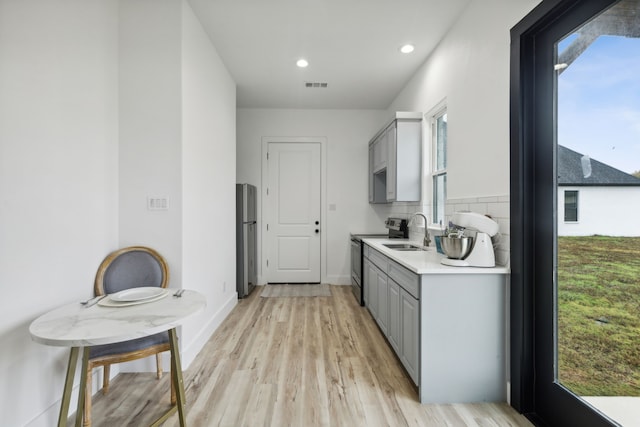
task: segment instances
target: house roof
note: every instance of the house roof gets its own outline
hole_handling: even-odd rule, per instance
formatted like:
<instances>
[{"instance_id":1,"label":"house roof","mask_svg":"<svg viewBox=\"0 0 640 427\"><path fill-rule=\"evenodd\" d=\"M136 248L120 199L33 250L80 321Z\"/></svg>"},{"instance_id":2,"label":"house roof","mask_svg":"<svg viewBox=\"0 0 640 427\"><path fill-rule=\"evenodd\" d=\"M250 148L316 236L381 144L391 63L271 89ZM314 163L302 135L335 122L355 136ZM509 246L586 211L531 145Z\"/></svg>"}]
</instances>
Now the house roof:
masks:
<instances>
[{"instance_id":1,"label":"house roof","mask_svg":"<svg viewBox=\"0 0 640 427\"><path fill-rule=\"evenodd\" d=\"M593 159L590 159L591 170L591 174L585 178L582 165L583 154L579 153L558 144L558 185L565 186L640 186L640 179Z\"/></svg>"}]
</instances>

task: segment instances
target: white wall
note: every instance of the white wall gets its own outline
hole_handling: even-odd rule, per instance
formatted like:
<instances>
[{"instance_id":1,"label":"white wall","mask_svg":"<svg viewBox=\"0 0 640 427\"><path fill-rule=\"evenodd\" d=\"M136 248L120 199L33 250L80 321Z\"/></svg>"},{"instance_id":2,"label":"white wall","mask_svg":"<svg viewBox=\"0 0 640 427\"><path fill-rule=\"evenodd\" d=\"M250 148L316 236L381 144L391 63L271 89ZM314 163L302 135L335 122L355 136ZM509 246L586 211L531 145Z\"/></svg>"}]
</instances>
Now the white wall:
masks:
<instances>
[{"instance_id":1,"label":"white wall","mask_svg":"<svg viewBox=\"0 0 640 427\"><path fill-rule=\"evenodd\" d=\"M1 0L0 5L0 207L0 287L3 295L0 313L0 424L10 426L50 426L56 424L69 350L32 343L27 328L34 319L53 308L90 297L97 267L108 252L126 244L143 244L155 247L167 258L171 269L171 286L200 290L208 298L207 310L182 328L183 368L187 366L235 302L233 287L223 287L235 278L233 227L219 233L218 220L233 223L235 168L235 85L184 0L103 0L15 1ZM155 212L146 211L146 196L169 196L169 211ZM226 248L212 247L212 237L222 238Z\"/></svg>"},{"instance_id":2,"label":"white wall","mask_svg":"<svg viewBox=\"0 0 640 427\"><path fill-rule=\"evenodd\" d=\"M170 273L169 288L182 288L182 211L181 68L181 18L182 10L180 0L143 0L129 1L121 0L119 11L119 186L120 211L119 246L141 245L154 248L167 260ZM120 372L131 372L156 369L153 357L115 366ZM152 211L147 209L148 196L168 197L170 207L164 211Z\"/></svg>"},{"instance_id":3,"label":"white wall","mask_svg":"<svg viewBox=\"0 0 640 427\"><path fill-rule=\"evenodd\" d=\"M496 259L499 264L508 265L510 248L509 189L510 176L509 105L510 29L538 4L540 0L473 0L434 51L391 104L389 111L416 111L429 112L445 99L448 113L447 182L447 216L458 210L471 210L490 215L499 223L501 236L496 239ZM423 209L428 211L431 200L423 200ZM426 198L431 194L425 191Z\"/></svg>"},{"instance_id":4,"label":"white wall","mask_svg":"<svg viewBox=\"0 0 640 427\"><path fill-rule=\"evenodd\" d=\"M159 251L168 262L170 271L170 287L181 288L182 247L181 243L182 219L181 74L181 5L180 0L145 0L127 1L121 0L120 4L119 25L120 80L119 91L119 138L120 142L119 173L120 222L119 237L120 246L139 245L149 246ZM147 196L167 196L169 200L169 209L165 211L147 211Z\"/></svg>"},{"instance_id":5,"label":"white wall","mask_svg":"<svg viewBox=\"0 0 640 427\"><path fill-rule=\"evenodd\" d=\"M236 88L234 82L189 5L183 1L182 14L182 193L183 208L182 229L183 266L182 283L183 287L201 292L207 298L207 307L204 312L187 321L182 330L183 363L188 366L209 337L237 302L236 283L235 226L236 138Z\"/></svg>"},{"instance_id":6,"label":"white wall","mask_svg":"<svg viewBox=\"0 0 640 427\"><path fill-rule=\"evenodd\" d=\"M640 237L640 221L633 220L634 213L640 211L640 187L619 187L563 186L558 188L558 236L590 236L594 235ZM578 191L578 222L564 222L564 191Z\"/></svg>"},{"instance_id":7,"label":"white wall","mask_svg":"<svg viewBox=\"0 0 640 427\"><path fill-rule=\"evenodd\" d=\"M235 250L235 228L219 225L235 223L235 84L189 5L184 0L138 0L134 2L122 0L120 6L120 241L120 245L142 244L154 247L168 260L171 276L170 287L198 290L206 296L208 305L204 312L187 321L182 328L180 344L183 351L183 367L187 367L212 333L235 304ZM145 203L149 196L168 196L169 209L165 211L148 211ZM122 371L154 370L154 360L149 359L120 366Z\"/></svg>"},{"instance_id":8,"label":"white wall","mask_svg":"<svg viewBox=\"0 0 640 427\"><path fill-rule=\"evenodd\" d=\"M538 4L540 0L473 0L449 32L428 59L391 104L389 111L419 111L428 112L446 97L448 112L448 145L447 190L449 199L459 199L489 196L504 196L509 194L509 94L510 28L514 25Z\"/></svg>"},{"instance_id":9,"label":"white wall","mask_svg":"<svg viewBox=\"0 0 640 427\"><path fill-rule=\"evenodd\" d=\"M325 219L322 228L326 238L326 247L322 249L326 262L326 271L321 272L321 281L337 284L350 284L349 265L349 232L361 232L384 231L384 216L380 217L368 201L368 142L387 121L387 113L377 110L300 110L278 109L237 109L237 181L262 187L261 176L262 161L261 146L262 137L325 137L327 141L327 163L326 202L322 214ZM259 275L262 276L264 258L261 253L262 236L258 235L258 242L260 265ZM258 219L262 217L261 197L258 202ZM261 284L265 279L258 277Z\"/></svg>"},{"instance_id":10,"label":"white wall","mask_svg":"<svg viewBox=\"0 0 640 427\"><path fill-rule=\"evenodd\" d=\"M106 253L118 245L118 177L117 166L118 144L118 4L114 1L61 0L53 2L38 0L0 1L0 288L2 292L0 316L0 423L4 426L55 426L69 350L49 347L31 342L28 326L36 317L57 306L87 298L91 295L96 269Z\"/></svg>"}]
</instances>

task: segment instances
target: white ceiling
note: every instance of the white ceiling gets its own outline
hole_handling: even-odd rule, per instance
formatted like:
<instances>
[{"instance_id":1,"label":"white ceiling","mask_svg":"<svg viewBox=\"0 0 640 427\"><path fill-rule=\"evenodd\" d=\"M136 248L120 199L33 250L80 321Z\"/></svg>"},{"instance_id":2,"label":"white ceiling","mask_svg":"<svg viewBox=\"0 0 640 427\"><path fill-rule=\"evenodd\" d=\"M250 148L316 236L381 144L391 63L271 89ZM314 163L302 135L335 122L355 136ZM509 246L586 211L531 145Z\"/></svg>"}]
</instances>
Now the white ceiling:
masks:
<instances>
[{"instance_id":1,"label":"white ceiling","mask_svg":"<svg viewBox=\"0 0 640 427\"><path fill-rule=\"evenodd\" d=\"M470 0L188 0L204 26L237 85L237 106L241 108L329 108L352 109L386 109L451 26ZM412 43L417 47L412 54L401 54L398 49L405 43ZM305 82L327 82L328 88L305 88ZM309 66L305 69L296 68L295 62L302 57L308 60Z\"/></svg>"}]
</instances>

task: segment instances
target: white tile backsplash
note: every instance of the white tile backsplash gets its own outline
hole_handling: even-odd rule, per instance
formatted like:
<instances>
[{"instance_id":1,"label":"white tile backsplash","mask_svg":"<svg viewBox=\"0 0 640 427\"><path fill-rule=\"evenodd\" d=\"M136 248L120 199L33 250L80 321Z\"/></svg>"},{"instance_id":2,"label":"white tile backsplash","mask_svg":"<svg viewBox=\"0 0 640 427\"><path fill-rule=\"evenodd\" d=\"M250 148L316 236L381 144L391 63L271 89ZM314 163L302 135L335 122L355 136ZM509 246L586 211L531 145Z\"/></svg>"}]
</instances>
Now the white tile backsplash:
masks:
<instances>
[{"instance_id":1,"label":"white tile backsplash","mask_svg":"<svg viewBox=\"0 0 640 427\"><path fill-rule=\"evenodd\" d=\"M496 260L497 265L509 266L510 254L510 199L509 195L481 197L475 199L471 198L455 199L448 200L445 211L447 218L447 224L453 212L462 211L470 211L477 212L481 214L488 215L498 223L499 227L499 233L493 238Z\"/></svg>"},{"instance_id":2,"label":"white tile backsplash","mask_svg":"<svg viewBox=\"0 0 640 427\"><path fill-rule=\"evenodd\" d=\"M486 196L475 198L449 199L445 207L445 213L446 219L443 225L447 225L453 213L460 211L473 211L484 215L488 215L499 224L499 233L493 239L497 265L509 266L510 254L510 198L508 194L500 196ZM432 224L431 208L430 204L408 203L393 203L387 204L374 205L379 217L386 218L392 216L410 220L414 213L423 212ZM419 241L424 237L424 229L421 219L409 223L409 239ZM432 246L435 245L432 237Z\"/></svg>"},{"instance_id":3,"label":"white tile backsplash","mask_svg":"<svg viewBox=\"0 0 640 427\"><path fill-rule=\"evenodd\" d=\"M470 211L479 213L484 215L488 214L488 204L479 202L477 203L470 203L468 204L469 208L468 210Z\"/></svg>"},{"instance_id":4,"label":"white tile backsplash","mask_svg":"<svg viewBox=\"0 0 640 427\"><path fill-rule=\"evenodd\" d=\"M499 198L496 196L491 196L489 197L480 197L476 200L479 202L481 202L494 203L499 201Z\"/></svg>"}]
</instances>

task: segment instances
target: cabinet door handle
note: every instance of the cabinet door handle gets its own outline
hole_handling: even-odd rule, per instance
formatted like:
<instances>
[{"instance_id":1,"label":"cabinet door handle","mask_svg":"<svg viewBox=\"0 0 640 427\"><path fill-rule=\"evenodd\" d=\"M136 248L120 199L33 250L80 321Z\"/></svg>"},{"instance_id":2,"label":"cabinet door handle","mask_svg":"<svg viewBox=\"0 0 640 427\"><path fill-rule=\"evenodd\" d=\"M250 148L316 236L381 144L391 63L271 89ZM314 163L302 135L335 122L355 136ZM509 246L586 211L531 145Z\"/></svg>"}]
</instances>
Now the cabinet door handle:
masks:
<instances>
[{"instance_id":1,"label":"cabinet door handle","mask_svg":"<svg viewBox=\"0 0 640 427\"><path fill-rule=\"evenodd\" d=\"M319 229L315 229L315 233L318 234L319 233Z\"/></svg>"}]
</instances>

